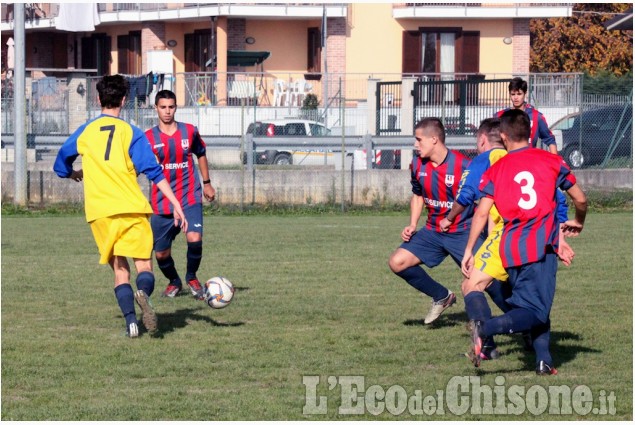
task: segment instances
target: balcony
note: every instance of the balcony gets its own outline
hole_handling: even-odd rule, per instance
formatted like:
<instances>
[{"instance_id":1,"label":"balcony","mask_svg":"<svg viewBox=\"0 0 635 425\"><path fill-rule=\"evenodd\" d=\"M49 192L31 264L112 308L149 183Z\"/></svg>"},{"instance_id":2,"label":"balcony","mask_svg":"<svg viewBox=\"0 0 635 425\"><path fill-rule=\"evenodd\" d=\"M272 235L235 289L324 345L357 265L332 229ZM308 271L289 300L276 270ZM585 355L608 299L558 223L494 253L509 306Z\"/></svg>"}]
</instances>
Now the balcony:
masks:
<instances>
[{"instance_id":1,"label":"balcony","mask_svg":"<svg viewBox=\"0 0 635 425\"><path fill-rule=\"evenodd\" d=\"M393 5L393 18L398 19L417 19L421 18L436 19L459 18L537 18L570 17L572 13L573 3L398 3Z\"/></svg>"},{"instance_id":2,"label":"balcony","mask_svg":"<svg viewBox=\"0 0 635 425\"><path fill-rule=\"evenodd\" d=\"M325 10L328 17L346 17L348 5L344 3L329 3L325 5L317 3L174 3L98 3L98 8L101 23L118 22L141 22L151 20L195 20L212 16L223 16L241 18L285 18L298 19L321 18ZM25 23L27 29L54 27L54 20L59 14L59 4L53 3L27 3L25 7ZM1 9L2 30L12 29L13 17L13 4L3 3Z\"/></svg>"}]
</instances>

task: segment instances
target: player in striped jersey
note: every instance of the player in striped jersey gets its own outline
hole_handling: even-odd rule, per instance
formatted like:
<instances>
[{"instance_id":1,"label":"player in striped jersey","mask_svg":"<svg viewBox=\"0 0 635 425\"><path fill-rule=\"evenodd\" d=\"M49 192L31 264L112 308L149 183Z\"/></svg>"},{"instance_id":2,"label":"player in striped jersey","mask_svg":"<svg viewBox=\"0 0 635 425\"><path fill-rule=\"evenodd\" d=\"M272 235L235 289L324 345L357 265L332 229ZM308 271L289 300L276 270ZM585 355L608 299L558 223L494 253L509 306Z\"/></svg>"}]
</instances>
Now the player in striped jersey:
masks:
<instances>
[{"instance_id":1,"label":"player in striped jersey","mask_svg":"<svg viewBox=\"0 0 635 425\"><path fill-rule=\"evenodd\" d=\"M152 270L152 233L148 218L152 210L137 181L137 174L144 173L161 192L174 211L173 225L186 232L187 224L183 211L166 180L142 130L120 119L119 115L128 90L128 82L120 75L103 77L96 85L102 110L100 115L79 127L67 140L58 153L53 169L58 176L84 182L84 197L86 217L100 252L100 263L110 265L115 274L114 292L125 319L128 337L134 338L140 335L134 305L135 299L142 310L142 321L149 333L157 332L157 318L148 300L154 289L155 279ZM133 258L137 273L136 283L137 291L133 292L130 282L130 270L127 257ZM73 164L78 155L82 156L82 169L73 171Z\"/></svg>"},{"instance_id":2,"label":"player in striped jersey","mask_svg":"<svg viewBox=\"0 0 635 425\"><path fill-rule=\"evenodd\" d=\"M189 223L189 227L186 234L187 244L185 279L193 296L198 299L204 299L204 291L196 275L202 258L203 215L202 210L202 195L210 202L215 198L215 189L211 184L206 153L206 146L195 126L175 120L176 107L176 96L172 91L164 90L158 92L155 98L155 107L159 120L159 125L145 131L154 152L173 191L181 202L184 212ZM182 291L182 282L175 265L171 252L172 242L180 231L174 224L172 207L155 185L151 192L151 203L154 214L151 219L151 223L154 236L154 248L157 261L160 269L169 282L162 296L174 297ZM194 158L195 155L203 179L202 186L199 180Z\"/></svg>"},{"instance_id":3,"label":"player in striped jersey","mask_svg":"<svg viewBox=\"0 0 635 425\"><path fill-rule=\"evenodd\" d=\"M538 139L540 139L542 144L548 147L550 153L558 154L555 137L550 130L544 115L531 105L525 101L528 88L527 82L519 77L515 77L510 82L508 87L512 106L496 112L496 117L500 118L504 112L514 109L521 110L528 114L531 124L530 136L529 138L532 146L537 148Z\"/></svg>"},{"instance_id":4,"label":"player in striped jersey","mask_svg":"<svg viewBox=\"0 0 635 425\"><path fill-rule=\"evenodd\" d=\"M549 351L550 333L550 312L555 292L557 260L559 245L559 224L556 216L557 188L567 191L572 199L576 210L574 219L566 221L563 226L565 236L575 236L582 230L586 214L586 198L568 167L559 156L537 149L532 149L528 143L531 124L526 114L519 110L510 110L501 115L501 136L509 152L484 173L480 188L483 196L475 213L462 264L462 272L469 277L474 267L474 257L472 251L487 221L490 209L495 204L504 222L499 251L512 288L512 295L507 300L512 308L503 315L486 320L470 320L472 343L470 354L476 367L480 362L483 339L498 334L531 331L536 358L536 373L547 375L557 374ZM482 293L476 292L472 299L466 298L466 303L479 304L486 303Z\"/></svg>"},{"instance_id":5,"label":"player in striped jersey","mask_svg":"<svg viewBox=\"0 0 635 425\"><path fill-rule=\"evenodd\" d=\"M441 221L452 207L457 194L461 177L471 160L458 152L450 150L445 146L445 129L439 118L423 118L415 127L415 148L417 152L411 165L411 182L413 195L411 199L410 224L403 229L401 235L403 242L392 254L389 260L389 266L392 271L416 289L432 298L432 308L423 321L427 324L431 323L439 317L442 312L456 302L455 294L430 277L419 264L423 264L431 268L437 266L449 255L459 265L463 254L469 231L473 209L473 205L467 207L456 222L449 226L447 233L443 232L440 226ZM423 227L417 231L417 225L425 206L427 210L427 220Z\"/></svg>"}]
</instances>

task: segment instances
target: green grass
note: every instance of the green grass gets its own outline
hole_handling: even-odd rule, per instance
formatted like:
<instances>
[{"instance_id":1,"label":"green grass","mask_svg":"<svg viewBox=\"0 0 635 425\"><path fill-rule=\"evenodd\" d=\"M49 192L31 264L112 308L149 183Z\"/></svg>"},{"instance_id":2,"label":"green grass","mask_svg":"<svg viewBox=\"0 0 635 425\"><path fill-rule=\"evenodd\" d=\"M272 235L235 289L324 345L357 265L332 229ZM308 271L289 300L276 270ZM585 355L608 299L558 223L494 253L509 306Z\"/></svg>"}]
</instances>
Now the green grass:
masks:
<instances>
[{"instance_id":1,"label":"green grass","mask_svg":"<svg viewBox=\"0 0 635 425\"><path fill-rule=\"evenodd\" d=\"M524 353L518 336L502 336L497 339L504 356L475 370L463 355L468 346L462 299L432 326L422 325L430 303L387 269L387 258L397 245L408 215L205 216L204 258L198 277L226 276L238 287L232 306L216 311L186 295L170 300L158 297L166 282L160 275L152 300L159 317L160 334L154 339L145 334L135 340L126 339L123 319L113 294L111 269L98 265L98 254L88 226L82 216L2 216L2 420L127 420L432 419L542 419L632 419L633 397L632 211L606 214L590 214L583 234L570 242L577 254L573 267L560 269L552 317L553 329L552 353L560 373L552 377L537 377L533 371L533 356ZM526 411L522 415L480 416L468 413L457 418L445 408L445 415L412 416L407 411L396 418L387 413L339 416L340 386L328 390L328 376L364 375L365 387L401 385L410 396L418 389L425 397L444 389L453 376L477 376L492 387L499 376L505 377L505 386L587 385L596 394L601 390L615 393L617 414L609 417L543 414L536 417ZM305 401L304 375L319 375L318 396L328 396L327 415L303 416ZM449 259L430 274L457 292L461 274ZM185 244L181 236L175 245L175 258L182 273L185 260Z\"/></svg>"}]
</instances>

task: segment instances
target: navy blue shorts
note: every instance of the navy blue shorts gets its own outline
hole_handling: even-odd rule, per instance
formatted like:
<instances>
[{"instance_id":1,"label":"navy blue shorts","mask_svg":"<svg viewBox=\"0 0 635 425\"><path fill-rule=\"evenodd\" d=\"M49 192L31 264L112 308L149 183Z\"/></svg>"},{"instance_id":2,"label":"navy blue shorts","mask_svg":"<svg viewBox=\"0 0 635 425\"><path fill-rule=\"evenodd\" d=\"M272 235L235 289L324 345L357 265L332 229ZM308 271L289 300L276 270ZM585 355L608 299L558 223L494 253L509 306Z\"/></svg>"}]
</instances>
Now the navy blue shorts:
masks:
<instances>
[{"instance_id":1,"label":"navy blue shorts","mask_svg":"<svg viewBox=\"0 0 635 425\"><path fill-rule=\"evenodd\" d=\"M423 227L412 236L409 242L402 243L400 247L410 252L421 260L422 264L431 268L439 265L449 254L458 266L460 266L465 250L469 235L469 231L453 233L442 233ZM478 250L485 238L481 234L474 248L474 253Z\"/></svg>"},{"instance_id":2,"label":"navy blue shorts","mask_svg":"<svg viewBox=\"0 0 635 425\"><path fill-rule=\"evenodd\" d=\"M174 219L173 215L160 215L152 214L150 222L152 228L154 241L154 248L155 252L160 252L165 250L171 248L172 242L181 231L180 227L174 226ZM188 225L187 233L194 232L203 235L203 221L202 204L197 204L185 207L184 212Z\"/></svg>"},{"instance_id":3,"label":"navy blue shorts","mask_svg":"<svg viewBox=\"0 0 635 425\"><path fill-rule=\"evenodd\" d=\"M546 323L549 317L550 311L554 299L556 284L556 275L558 264L557 255L550 250L540 261L506 269L509 275L509 282L512 287L512 296L506 301L511 305L532 310L542 322Z\"/></svg>"}]
</instances>

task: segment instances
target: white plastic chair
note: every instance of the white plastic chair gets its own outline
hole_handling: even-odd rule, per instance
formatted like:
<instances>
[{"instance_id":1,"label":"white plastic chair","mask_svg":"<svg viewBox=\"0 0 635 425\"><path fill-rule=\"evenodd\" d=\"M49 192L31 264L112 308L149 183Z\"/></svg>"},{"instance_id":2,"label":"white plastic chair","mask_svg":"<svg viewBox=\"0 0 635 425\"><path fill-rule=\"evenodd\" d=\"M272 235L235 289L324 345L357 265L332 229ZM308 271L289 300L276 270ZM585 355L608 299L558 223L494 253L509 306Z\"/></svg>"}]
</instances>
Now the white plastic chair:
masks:
<instances>
[{"instance_id":1,"label":"white plastic chair","mask_svg":"<svg viewBox=\"0 0 635 425\"><path fill-rule=\"evenodd\" d=\"M294 81L290 85L290 104L293 106L301 106L303 100L306 94L306 92L309 86L306 80L303 79Z\"/></svg>"},{"instance_id":2,"label":"white plastic chair","mask_svg":"<svg viewBox=\"0 0 635 425\"><path fill-rule=\"evenodd\" d=\"M274 98L273 102L274 106L283 106L285 100L288 100L288 96L286 84L284 80L278 79L275 81L274 92Z\"/></svg>"}]
</instances>

